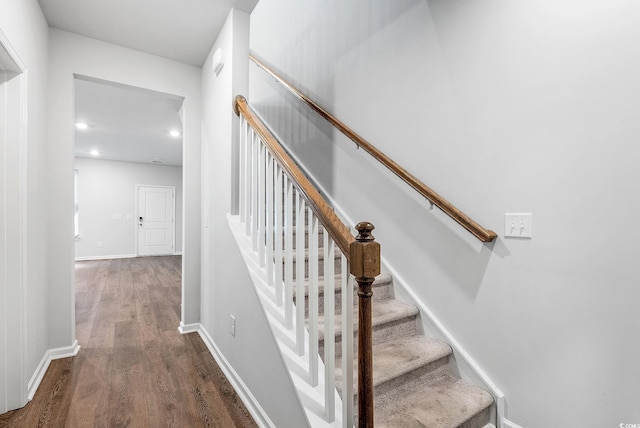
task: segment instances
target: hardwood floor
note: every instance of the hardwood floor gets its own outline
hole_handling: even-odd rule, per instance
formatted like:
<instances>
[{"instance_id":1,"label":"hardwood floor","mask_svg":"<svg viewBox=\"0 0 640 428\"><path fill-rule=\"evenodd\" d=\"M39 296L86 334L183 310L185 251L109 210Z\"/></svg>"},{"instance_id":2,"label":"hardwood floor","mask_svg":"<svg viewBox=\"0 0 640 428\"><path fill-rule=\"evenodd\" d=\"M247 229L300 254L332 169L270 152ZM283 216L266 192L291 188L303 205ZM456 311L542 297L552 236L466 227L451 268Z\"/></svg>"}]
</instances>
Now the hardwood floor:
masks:
<instances>
[{"instance_id":1,"label":"hardwood floor","mask_svg":"<svg viewBox=\"0 0 640 428\"><path fill-rule=\"evenodd\" d=\"M181 256L168 256L76 262L76 334L81 347L78 356L52 362L33 400L23 408L0 415L0 427L252 427L257 426L215 362L205 345L196 333L181 335L176 331L180 321L181 277Z\"/></svg>"}]
</instances>

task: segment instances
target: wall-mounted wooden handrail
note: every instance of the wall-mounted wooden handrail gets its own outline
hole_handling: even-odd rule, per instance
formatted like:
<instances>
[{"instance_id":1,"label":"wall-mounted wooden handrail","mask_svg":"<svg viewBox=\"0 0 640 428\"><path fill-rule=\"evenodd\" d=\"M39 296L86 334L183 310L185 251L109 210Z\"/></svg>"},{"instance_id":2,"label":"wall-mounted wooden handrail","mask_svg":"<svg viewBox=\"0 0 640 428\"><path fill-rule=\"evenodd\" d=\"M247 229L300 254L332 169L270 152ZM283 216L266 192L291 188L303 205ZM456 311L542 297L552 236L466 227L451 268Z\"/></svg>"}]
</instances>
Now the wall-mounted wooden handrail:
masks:
<instances>
[{"instance_id":1,"label":"wall-mounted wooden handrail","mask_svg":"<svg viewBox=\"0 0 640 428\"><path fill-rule=\"evenodd\" d=\"M244 97L240 95L236 97L235 109L236 114L242 114L249 124L260 137L285 173L300 192L305 198L314 213L345 256L349 259L350 244L356 240L347 227L339 218L297 164L282 147L249 105Z\"/></svg>"},{"instance_id":2,"label":"wall-mounted wooden handrail","mask_svg":"<svg viewBox=\"0 0 640 428\"><path fill-rule=\"evenodd\" d=\"M482 242L492 242L497 236L494 231L485 229L429 187L407 171L370 143L332 115L284 79L252 54L250 58L253 62L274 78L294 95L305 103L340 131L390 170L438 208L458 223Z\"/></svg>"}]
</instances>

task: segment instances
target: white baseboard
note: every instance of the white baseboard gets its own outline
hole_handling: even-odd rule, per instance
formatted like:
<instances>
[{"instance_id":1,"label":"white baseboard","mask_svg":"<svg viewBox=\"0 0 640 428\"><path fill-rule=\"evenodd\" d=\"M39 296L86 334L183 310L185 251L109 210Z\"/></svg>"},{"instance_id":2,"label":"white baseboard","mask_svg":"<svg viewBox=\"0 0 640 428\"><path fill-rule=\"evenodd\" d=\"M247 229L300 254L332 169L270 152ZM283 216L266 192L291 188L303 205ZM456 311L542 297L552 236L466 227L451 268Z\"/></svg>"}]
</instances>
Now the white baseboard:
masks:
<instances>
[{"instance_id":1,"label":"white baseboard","mask_svg":"<svg viewBox=\"0 0 640 428\"><path fill-rule=\"evenodd\" d=\"M182 256L182 252L181 251L179 252L174 252L173 255L180 256Z\"/></svg>"},{"instance_id":2,"label":"white baseboard","mask_svg":"<svg viewBox=\"0 0 640 428\"><path fill-rule=\"evenodd\" d=\"M201 329L201 324L198 323L184 324L181 321L180 324L178 328L179 333L181 334L185 334L197 332Z\"/></svg>"},{"instance_id":3,"label":"white baseboard","mask_svg":"<svg viewBox=\"0 0 640 428\"><path fill-rule=\"evenodd\" d=\"M507 419L503 419L502 424L502 428L524 428L519 425Z\"/></svg>"},{"instance_id":4,"label":"white baseboard","mask_svg":"<svg viewBox=\"0 0 640 428\"><path fill-rule=\"evenodd\" d=\"M71 346L51 349L47 350L28 383L28 401L32 400L50 364L53 360L76 356L80 350L80 346L76 339Z\"/></svg>"},{"instance_id":5,"label":"white baseboard","mask_svg":"<svg viewBox=\"0 0 640 428\"><path fill-rule=\"evenodd\" d=\"M124 254L122 255L114 255L92 256L85 256L77 257L76 256L75 261L82 261L103 260L119 259L128 258L134 258L138 256L135 254Z\"/></svg>"},{"instance_id":6,"label":"white baseboard","mask_svg":"<svg viewBox=\"0 0 640 428\"><path fill-rule=\"evenodd\" d=\"M236 392L259 427L264 428L276 428L275 426L253 395L249 389L215 344L205 328L199 323L199 327L197 331L204 342L220 368Z\"/></svg>"}]
</instances>

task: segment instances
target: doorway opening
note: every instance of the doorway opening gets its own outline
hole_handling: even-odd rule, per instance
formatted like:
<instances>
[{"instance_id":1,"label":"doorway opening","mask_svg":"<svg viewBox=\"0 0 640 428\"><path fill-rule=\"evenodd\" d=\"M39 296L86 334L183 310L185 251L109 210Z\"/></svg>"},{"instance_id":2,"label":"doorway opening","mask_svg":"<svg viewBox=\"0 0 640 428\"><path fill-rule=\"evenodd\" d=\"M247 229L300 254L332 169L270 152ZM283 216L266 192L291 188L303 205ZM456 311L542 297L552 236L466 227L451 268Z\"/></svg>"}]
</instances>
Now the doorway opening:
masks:
<instances>
[{"instance_id":1,"label":"doorway opening","mask_svg":"<svg viewBox=\"0 0 640 428\"><path fill-rule=\"evenodd\" d=\"M76 75L74 83L75 95L75 121L74 166L77 192L74 209L76 227L75 260L126 258L142 255L165 254L182 255L183 238L183 150L182 97L83 76ZM149 209L156 207L156 203L164 202L168 222L162 231L156 226L143 235L150 220L140 213L138 188L142 185L175 189L169 200L164 193L150 192ZM140 248L141 237L151 239L150 248Z\"/></svg>"},{"instance_id":2,"label":"doorway opening","mask_svg":"<svg viewBox=\"0 0 640 428\"><path fill-rule=\"evenodd\" d=\"M184 243L184 187L183 156L184 152L183 97L81 75L75 75L74 86L74 176L76 181L75 218L77 226L75 242L76 284L80 283L78 274L83 276L82 261L118 259L123 263L133 263L138 256L167 255L182 269L182 250ZM77 339L83 347L90 338L91 317L84 314L76 314ZM140 210L139 192L142 187L149 189L169 189L169 192L150 192L144 196L145 206ZM146 243L141 250L139 243L142 231ZM184 290L184 275L180 275L182 284ZM160 227L161 216L166 223ZM144 228L140 227L141 216Z\"/></svg>"}]
</instances>

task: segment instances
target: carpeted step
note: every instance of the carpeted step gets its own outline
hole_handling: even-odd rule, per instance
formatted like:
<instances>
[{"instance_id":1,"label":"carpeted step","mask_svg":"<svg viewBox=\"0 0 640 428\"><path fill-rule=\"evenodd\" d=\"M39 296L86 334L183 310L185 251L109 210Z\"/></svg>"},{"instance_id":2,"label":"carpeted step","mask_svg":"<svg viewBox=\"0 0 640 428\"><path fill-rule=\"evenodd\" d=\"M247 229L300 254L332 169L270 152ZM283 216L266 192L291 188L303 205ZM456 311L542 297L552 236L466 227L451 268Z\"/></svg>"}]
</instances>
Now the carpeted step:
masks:
<instances>
[{"instance_id":1,"label":"carpeted step","mask_svg":"<svg viewBox=\"0 0 640 428\"><path fill-rule=\"evenodd\" d=\"M412 390L403 392L402 399L388 399L382 402L377 402L374 415L376 428L416 428L420 427L439 428L482 428L490 422L490 407L494 401L489 393L484 390L448 374L444 374Z\"/></svg>"},{"instance_id":2,"label":"carpeted step","mask_svg":"<svg viewBox=\"0 0 640 428\"><path fill-rule=\"evenodd\" d=\"M392 277L388 274L384 273L377 276L372 286L373 295L372 299L375 301L390 299L392 296ZM334 277L335 294L334 299L334 306L337 313L341 313L342 285L342 276L339 274ZM324 313L324 277L320 276L318 279L319 311L319 315ZM305 317L308 317L308 306L309 280L305 279ZM354 305L357 305L357 283L352 279L354 298ZM294 303L296 300L295 293L294 295Z\"/></svg>"},{"instance_id":3,"label":"carpeted step","mask_svg":"<svg viewBox=\"0 0 640 428\"><path fill-rule=\"evenodd\" d=\"M318 248L324 248L324 229L319 226L318 235ZM297 248L297 238L296 236L297 232L297 228L294 226L292 226L292 248ZM305 226L304 230L305 236L304 240L304 244L305 248L309 248L309 228ZM282 248L286 247L285 246L285 235L283 234L281 238L282 240ZM274 241L274 249L275 247L275 239Z\"/></svg>"},{"instance_id":4,"label":"carpeted step","mask_svg":"<svg viewBox=\"0 0 640 428\"><path fill-rule=\"evenodd\" d=\"M372 302L372 333L373 343L379 344L393 339L415 335L417 331L416 320L418 313L418 309L414 306L392 299ZM335 338L336 344L336 357L341 356L342 322L342 317L337 314L335 318L336 324L335 328L336 330ZM319 316L319 339L320 355L324 356L324 316ZM358 308L356 307L353 314L354 320L358 320ZM354 336L357 335L357 323L354 327Z\"/></svg>"},{"instance_id":5,"label":"carpeted step","mask_svg":"<svg viewBox=\"0 0 640 428\"><path fill-rule=\"evenodd\" d=\"M342 264L341 259L342 253L336 248L334 255L334 273L337 274L341 273ZM324 271L324 266L325 260L324 251L318 251L318 272L321 277ZM309 273L309 255L310 253L308 249L305 249L304 256L304 267L305 277L308 277ZM297 263L299 262L296 250L292 253L293 267L293 274L294 280L297 276ZM283 276L284 278L285 272L285 255L283 250Z\"/></svg>"},{"instance_id":6,"label":"carpeted step","mask_svg":"<svg viewBox=\"0 0 640 428\"><path fill-rule=\"evenodd\" d=\"M376 397L387 397L394 394L398 389L408 390L433 378L441 376L447 369L447 365L452 351L449 345L445 342L420 335L414 335L384 342L373 346L373 368L375 393ZM342 362L340 358L336 362L336 382L338 391L341 392L342 386ZM357 385L357 370L354 374L354 385ZM353 366L357 368L357 352Z\"/></svg>"}]
</instances>

